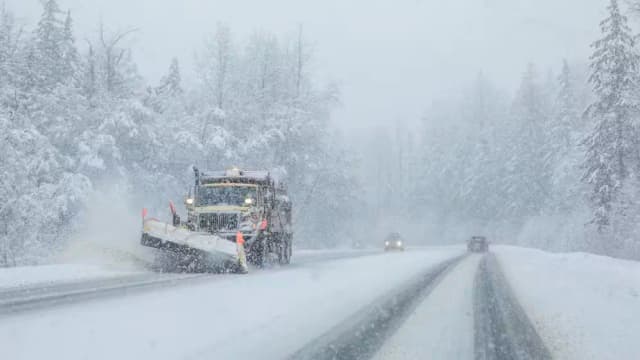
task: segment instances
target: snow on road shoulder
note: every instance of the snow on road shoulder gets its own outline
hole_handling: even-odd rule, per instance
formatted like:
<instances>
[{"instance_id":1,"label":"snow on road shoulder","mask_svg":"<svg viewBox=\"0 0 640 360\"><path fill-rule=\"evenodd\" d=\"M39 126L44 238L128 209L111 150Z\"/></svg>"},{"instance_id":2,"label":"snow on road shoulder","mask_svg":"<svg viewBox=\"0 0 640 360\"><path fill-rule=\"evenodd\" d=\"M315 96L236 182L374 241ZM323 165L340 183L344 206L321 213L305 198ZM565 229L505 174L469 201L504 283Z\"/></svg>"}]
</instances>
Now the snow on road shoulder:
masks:
<instances>
[{"instance_id":1,"label":"snow on road shoulder","mask_svg":"<svg viewBox=\"0 0 640 360\"><path fill-rule=\"evenodd\" d=\"M29 266L0 269L0 291L24 287L44 286L62 283L78 282L82 281L100 279L119 277L140 273L132 270L125 270L107 266L76 264L58 264L54 265Z\"/></svg>"},{"instance_id":2,"label":"snow on road shoulder","mask_svg":"<svg viewBox=\"0 0 640 360\"><path fill-rule=\"evenodd\" d=\"M374 300L430 267L460 254L459 248L389 254L320 262L278 271L255 272L246 276L214 276L214 281L191 286L173 287L146 293L76 305L43 312L16 316L0 322L0 347L9 359L28 359L49 357L71 359L87 358L98 359L132 359L147 358L160 359L193 358L242 359L247 358L276 359L285 358ZM34 338L40 339L38 348L31 346Z\"/></svg>"},{"instance_id":3,"label":"snow on road shoulder","mask_svg":"<svg viewBox=\"0 0 640 360\"><path fill-rule=\"evenodd\" d=\"M640 359L640 343L638 339L640 332L640 262L629 261L582 253L554 254L536 250L502 246L492 248L496 254L507 278L520 302L555 358L562 359Z\"/></svg>"},{"instance_id":4,"label":"snow on road shoulder","mask_svg":"<svg viewBox=\"0 0 640 360\"><path fill-rule=\"evenodd\" d=\"M473 294L474 278L481 255L471 255L448 273L393 336L384 344L374 359L378 360L387 359L472 359L474 355L474 335Z\"/></svg>"}]
</instances>

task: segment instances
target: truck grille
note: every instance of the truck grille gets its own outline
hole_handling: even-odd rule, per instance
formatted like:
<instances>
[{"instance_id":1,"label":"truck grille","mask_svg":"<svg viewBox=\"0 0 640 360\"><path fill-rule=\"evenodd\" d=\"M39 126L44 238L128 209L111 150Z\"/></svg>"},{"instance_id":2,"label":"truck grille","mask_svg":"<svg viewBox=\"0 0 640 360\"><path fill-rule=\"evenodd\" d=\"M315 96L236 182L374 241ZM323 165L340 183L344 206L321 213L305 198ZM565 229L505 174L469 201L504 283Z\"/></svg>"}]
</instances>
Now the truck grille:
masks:
<instances>
[{"instance_id":1,"label":"truck grille","mask_svg":"<svg viewBox=\"0 0 640 360\"><path fill-rule=\"evenodd\" d=\"M233 230L237 230L239 224L238 217L239 215L235 213L215 213L213 214L200 214L199 219L199 226L202 231L215 232L228 231Z\"/></svg>"}]
</instances>

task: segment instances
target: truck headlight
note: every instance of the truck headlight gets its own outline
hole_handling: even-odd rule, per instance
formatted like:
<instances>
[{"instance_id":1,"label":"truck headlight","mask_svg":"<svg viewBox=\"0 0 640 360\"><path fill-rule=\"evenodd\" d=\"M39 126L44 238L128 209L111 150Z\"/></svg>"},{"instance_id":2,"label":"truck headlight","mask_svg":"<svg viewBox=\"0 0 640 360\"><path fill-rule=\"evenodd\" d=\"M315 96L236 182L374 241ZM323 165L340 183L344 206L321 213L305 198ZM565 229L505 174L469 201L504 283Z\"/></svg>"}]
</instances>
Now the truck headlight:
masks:
<instances>
[{"instance_id":1,"label":"truck headlight","mask_svg":"<svg viewBox=\"0 0 640 360\"><path fill-rule=\"evenodd\" d=\"M385 241L385 246L388 246L389 245L389 241Z\"/></svg>"},{"instance_id":2,"label":"truck headlight","mask_svg":"<svg viewBox=\"0 0 640 360\"><path fill-rule=\"evenodd\" d=\"M185 199L185 204L190 205L192 205L194 203L194 199L192 198L189 198Z\"/></svg>"},{"instance_id":3,"label":"truck headlight","mask_svg":"<svg viewBox=\"0 0 640 360\"><path fill-rule=\"evenodd\" d=\"M397 246L402 246L402 241L397 241Z\"/></svg>"}]
</instances>

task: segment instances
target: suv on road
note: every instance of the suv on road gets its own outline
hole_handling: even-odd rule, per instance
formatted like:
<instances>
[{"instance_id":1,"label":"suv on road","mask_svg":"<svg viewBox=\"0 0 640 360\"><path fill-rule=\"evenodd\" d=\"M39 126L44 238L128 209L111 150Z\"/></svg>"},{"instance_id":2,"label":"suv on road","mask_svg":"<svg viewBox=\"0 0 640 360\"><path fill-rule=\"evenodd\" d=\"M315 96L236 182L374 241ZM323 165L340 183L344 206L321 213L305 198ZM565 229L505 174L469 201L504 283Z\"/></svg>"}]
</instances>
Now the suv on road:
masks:
<instances>
[{"instance_id":1,"label":"suv on road","mask_svg":"<svg viewBox=\"0 0 640 360\"><path fill-rule=\"evenodd\" d=\"M391 232L385 239L384 246L385 251L395 250L404 251L404 243L402 237L399 233L395 232Z\"/></svg>"},{"instance_id":2,"label":"suv on road","mask_svg":"<svg viewBox=\"0 0 640 360\"><path fill-rule=\"evenodd\" d=\"M482 236L472 236L467 242L467 248L469 252L487 252L489 249L489 243L486 237Z\"/></svg>"}]
</instances>

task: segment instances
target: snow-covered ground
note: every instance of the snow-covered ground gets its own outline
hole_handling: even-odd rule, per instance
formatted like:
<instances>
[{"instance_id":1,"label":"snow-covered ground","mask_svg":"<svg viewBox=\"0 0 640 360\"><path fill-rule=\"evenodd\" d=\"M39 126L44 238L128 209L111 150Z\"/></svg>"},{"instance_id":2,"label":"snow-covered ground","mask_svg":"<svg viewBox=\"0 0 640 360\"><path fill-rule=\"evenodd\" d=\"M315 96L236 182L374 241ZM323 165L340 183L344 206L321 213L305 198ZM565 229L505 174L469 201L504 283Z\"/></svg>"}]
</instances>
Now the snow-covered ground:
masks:
<instances>
[{"instance_id":1,"label":"snow-covered ground","mask_svg":"<svg viewBox=\"0 0 640 360\"><path fill-rule=\"evenodd\" d=\"M555 358L583 360L596 359L626 359L631 360L640 359L640 262L628 261L582 253L554 254L536 250L502 246L494 246L493 251L497 253L499 261L517 297Z\"/></svg>"},{"instance_id":2,"label":"snow-covered ground","mask_svg":"<svg viewBox=\"0 0 640 360\"><path fill-rule=\"evenodd\" d=\"M198 358L234 359L253 358L275 359L285 357L315 338L328 331L339 322L422 271L442 261L462 253L461 247L451 247L310 263L289 269L255 272L246 276L216 276L214 281L190 286L165 288L151 292L101 300L4 318L0 325L0 346L4 358L17 359L53 358L130 359L151 358L155 359Z\"/></svg>"},{"instance_id":3,"label":"snow-covered ground","mask_svg":"<svg viewBox=\"0 0 640 360\"><path fill-rule=\"evenodd\" d=\"M99 265L73 264L55 264L57 265L29 266L0 269L0 291L16 288L54 285L54 284L75 282L128 276L140 273L139 271L111 266Z\"/></svg>"},{"instance_id":4,"label":"snow-covered ground","mask_svg":"<svg viewBox=\"0 0 640 360\"><path fill-rule=\"evenodd\" d=\"M430 295L418 306L414 312L395 334L387 341L375 356L375 360L392 359L396 360L405 359L474 359L474 335L473 288L474 278L481 255L472 255L456 266L432 291Z\"/></svg>"},{"instance_id":5,"label":"snow-covered ground","mask_svg":"<svg viewBox=\"0 0 640 360\"><path fill-rule=\"evenodd\" d=\"M415 249L402 253L339 251L300 251L292 266L252 272L248 275L211 275L212 280L194 282L184 286L170 286L133 294L88 301L19 314L5 315L0 322L0 346L2 358L19 359L54 358L130 359L137 358L169 359L230 358L255 358L276 359L286 357L421 272L464 251L460 246ZM498 260L516 296L554 357L560 359L638 359L640 347L640 263L581 253L555 254L536 250L504 246L493 246ZM480 255L471 255L447 274L376 354L376 359L402 359L425 358L460 359L473 358L474 346L473 283ZM136 274L135 270L102 265L63 264L0 270L0 291L15 288L99 279Z\"/></svg>"},{"instance_id":6,"label":"snow-covered ground","mask_svg":"<svg viewBox=\"0 0 640 360\"><path fill-rule=\"evenodd\" d=\"M59 258L60 263L48 265L24 266L9 268L0 268L0 291L18 288L46 286L122 277L127 277L135 275L142 275L150 271L145 267L153 263L155 249L144 249L132 252L106 248L100 248L94 245L90 247L85 244L82 249L74 248L74 258ZM334 259L382 254L382 250L363 250L341 249L339 250L297 250L292 261L294 265L329 259Z\"/></svg>"}]
</instances>

